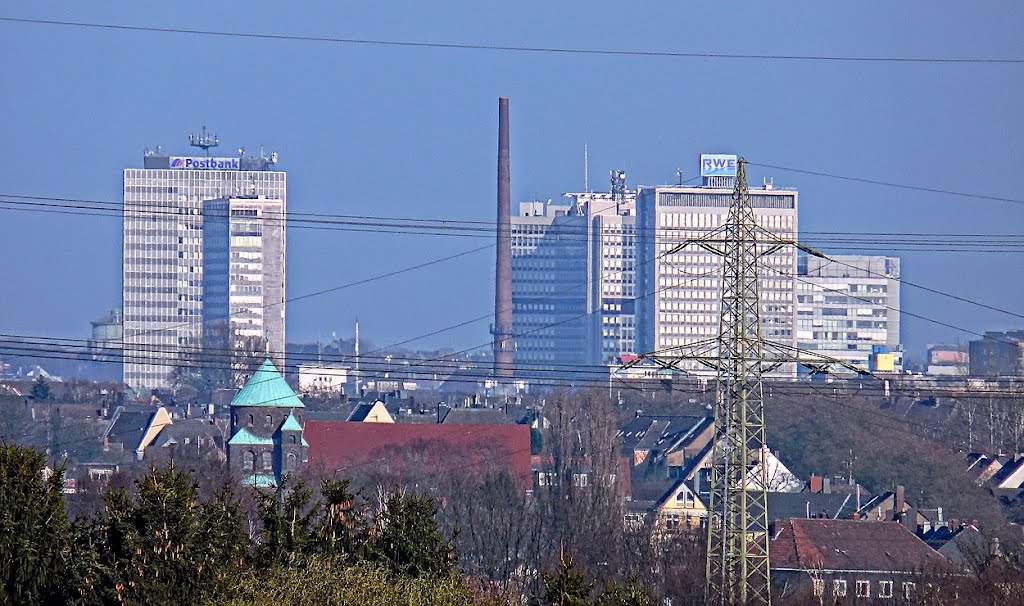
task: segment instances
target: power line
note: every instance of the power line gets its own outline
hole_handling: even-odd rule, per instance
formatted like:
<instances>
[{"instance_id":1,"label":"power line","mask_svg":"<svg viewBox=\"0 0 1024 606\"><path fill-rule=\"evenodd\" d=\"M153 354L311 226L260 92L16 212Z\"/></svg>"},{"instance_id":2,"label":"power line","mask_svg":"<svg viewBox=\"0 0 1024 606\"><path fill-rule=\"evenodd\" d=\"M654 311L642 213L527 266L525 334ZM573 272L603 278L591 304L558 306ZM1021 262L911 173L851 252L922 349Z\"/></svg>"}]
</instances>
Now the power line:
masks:
<instances>
[{"instance_id":1,"label":"power line","mask_svg":"<svg viewBox=\"0 0 1024 606\"><path fill-rule=\"evenodd\" d=\"M284 213L269 210L264 216L271 219L286 218L289 224L349 225L357 227L373 226L428 230L461 231L483 234L482 237L491 237L497 229L492 221L446 218L430 218L299 212L290 210ZM144 203L132 203L125 205L122 201L0 193L0 203L39 209L52 208L96 211L96 215L122 218L125 213L146 216L164 216L181 217L177 211ZM802 230L801 234L818 236L822 239L843 242L857 242L864 238L871 238L865 243L892 243L893 237L927 239L922 243L946 245L951 238L967 239L970 243L981 240L1008 245L1024 245L1024 233L892 232L859 232ZM630 234L690 232L712 231L708 228L668 226L645 227L635 225ZM545 227L548 234L559 235L588 234L591 228L585 225L553 224ZM959 195L988 200L984 195L959 192ZM227 219L227 214L213 210L208 216ZM915 186L899 185L911 189L920 189Z\"/></svg>"},{"instance_id":2,"label":"power line","mask_svg":"<svg viewBox=\"0 0 1024 606\"><path fill-rule=\"evenodd\" d=\"M749 162L750 165L796 173L875 185L893 188L976 199L1019 204L1024 204L1024 200L999 196L976 194L952 190L904 184L843 175L819 171L814 171L754 162Z\"/></svg>"},{"instance_id":3,"label":"power line","mask_svg":"<svg viewBox=\"0 0 1024 606\"><path fill-rule=\"evenodd\" d=\"M906 64L1015 65L1024 63L1024 59L992 57L883 57L840 55L754 54L641 50L487 44L471 43L436 42L345 37L244 32L189 28L144 26L123 24L10 17L0 17L0 21L12 23L151 33L184 34L198 36L339 44L384 47L416 48L566 55L584 55L729 60L828 62L863 64L878 63Z\"/></svg>"},{"instance_id":4,"label":"power line","mask_svg":"<svg viewBox=\"0 0 1024 606\"><path fill-rule=\"evenodd\" d=\"M1024 319L1024 315L1007 309L983 303L957 295L908 281L901 277L896 279L899 283L958 301L1019 318ZM878 278L889 278L886 275L871 271L862 267L841 261L828 256L828 259L831 262L864 272Z\"/></svg>"},{"instance_id":5,"label":"power line","mask_svg":"<svg viewBox=\"0 0 1024 606\"><path fill-rule=\"evenodd\" d=\"M803 238L805 244L817 246L829 246L848 251L890 253L901 252L943 252L1017 254L1024 253L1024 240L1001 236L995 238L971 237L967 239L951 240L952 234L911 234L920 239L914 240L903 237L895 243L885 233L874 236L866 231L857 236L851 232L850 237L839 238L832 236ZM297 218L289 220L288 228L359 233L370 233L491 239L496 228L462 226L456 220L432 220L437 224L384 224L374 221L341 221ZM0 199L0 210L121 218L122 213L113 209ZM586 242L588 233L586 226L555 224L547 227L543 237L566 242ZM146 211L130 211L154 218L162 216L178 218L178 213L161 209L151 209ZM660 232L681 233L706 230L674 227L658 227L653 229ZM643 234L651 228L637 228L625 235L643 241L651 238ZM603 230L601 234L623 235L617 232ZM428 221L424 219L401 219L405 221ZM817 233L807 230L805 234Z\"/></svg>"}]
</instances>

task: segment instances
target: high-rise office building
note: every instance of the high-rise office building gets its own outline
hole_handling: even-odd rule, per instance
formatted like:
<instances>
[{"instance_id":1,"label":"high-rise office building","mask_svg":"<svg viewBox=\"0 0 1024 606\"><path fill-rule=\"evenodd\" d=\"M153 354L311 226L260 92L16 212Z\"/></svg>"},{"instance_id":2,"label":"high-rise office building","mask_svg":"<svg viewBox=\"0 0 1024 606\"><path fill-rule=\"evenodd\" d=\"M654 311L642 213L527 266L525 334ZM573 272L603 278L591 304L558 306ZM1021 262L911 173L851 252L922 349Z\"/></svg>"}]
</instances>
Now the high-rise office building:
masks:
<instances>
[{"instance_id":1,"label":"high-rise office building","mask_svg":"<svg viewBox=\"0 0 1024 606\"><path fill-rule=\"evenodd\" d=\"M570 366L605 366L619 363L621 356L635 354L636 332L633 302L635 283L635 191L624 190L624 172L621 176L623 186L614 193L567 193L565 204L530 202L520 204L520 212L512 217L513 285L513 318L516 368L521 376L545 375Z\"/></svg>"},{"instance_id":2,"label":"high-rise office building","mask_svg":"<svg viewBox=\"0 0 1024 606\"><path fill-rule=\"evenodd\" d=\"M671 255L667 251L689 238L700 238L725 224L732 201L735 173L705 175L703 186L642 187L637 197L637 291L636 298L639 352L654 352L715 339L720 332L722 258L694 244ZM792 246L783 246L759 258L762 337L794 348L796 249ZM750 190L756 220L760 227L783 240L794 241L797 235L797 190L777 189L767 183L763 188ZM697 362L685 361L681 368L698 374L709 371ZM781 367L778 374L795 375L794 364ZM717 355L717 348L705 350L708 355Z\"/></svg>"},{"instance_id":3,"label":"high-rise office building","mask_svg":"<svg viewBox=\"0 0 1024 606\"><path fill-rule=\"evenodd\" d=\"M601 366L621 364L621 357L636 354L636 318L634 304L636 277L636 216L635 212L636 192L623 189L617 193L571 193L566 195L576 213L587 218L587 249L590 269L585 277L588 285L588 316L586 340L586 363Z\"/></svg>"},{"instance_id":4,"label":"high-rise office building","mask_svg":"<svg viewBox=\"0 0 1024 606\"><path fill-rule=\"evenodd\" d=\"M285 291L286 227L282 200L257 197L233 197L205 202L203 212L203 330L215 338L204 340L208 343L219 341L222 346L242 346L248 351L266 351L277 364L282 364L285 347Z\"/></svg>"},{"instance_id":5,"label":"high-rise office building","mask_svg":"<svg viewBox=\"0 0 1024 606\"><path fill-rule=\"evenodd\" d=\"M893 349L900 344L900 260L890 256L829 255L828 259L801 255L798 266L797 293L797 341L800 348L841 360L867 370L873 347L883 346Z\"/></svg>"},{"instance_id":6,"label":"high-rise office building","mask_svg":"<svg viewBox=\"0 0 1024 606\"><path fill-rule=\"evenodd\" d=\"M204 248L203 241L203 205L208 201L228 198L261 196L280 202L281 214L287 211L286 173L276 170L276 154L270 157L173 157L157 151L145 153L144 168L124 169L123 254L124 382L134 388L159 388L167 386L170 373L178 363L179 353L202 346L203 285ZM197 145L208 149L217 143L204 136Z\"/></svg>"},{"instance_id":7,"label":"high-rise office building","mask_svg":"<svg viewBox=\"0 0 1024 606\"><path fill-rule=\"evenodd\" d=\"M571 205L558 205L542 202L520 203L520 212L511 217L512 253L512 284L514 359L517 374L525 378L544 375L560 364L579 364L585 362L588 297L587 281L588 263L586 240L586 217L570 213Z\"/></svg>"}]
</instances>

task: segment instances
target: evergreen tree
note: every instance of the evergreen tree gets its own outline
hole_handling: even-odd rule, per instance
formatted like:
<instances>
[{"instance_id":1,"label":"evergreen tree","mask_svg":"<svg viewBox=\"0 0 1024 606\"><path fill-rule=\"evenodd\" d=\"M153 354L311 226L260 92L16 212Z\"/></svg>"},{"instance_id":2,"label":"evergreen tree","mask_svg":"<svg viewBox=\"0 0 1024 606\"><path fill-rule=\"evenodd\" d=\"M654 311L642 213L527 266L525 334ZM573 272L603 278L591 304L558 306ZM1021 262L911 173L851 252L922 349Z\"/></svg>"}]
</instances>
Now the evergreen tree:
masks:
<instances>
[{"instance_id":1,"label":"evergreen tree","mask_svg":"<svg viewBox=\"0 0 1024 606\"><path fill-rule=\"evenodd\" d=\"M576 569L571 557L567 556L563 552L559 559L559 567L557 572L546 571L542 573L542 582L544 586L544 599L536 601L539 606L587 606L591 604L590 597L594 587L594 583L588 580L584 573Z\"/></svg>"},{"instance_id":2,"label":"evergreen tree","mask_svg":"<svg viewBox=\"0 0 1024 606\"><path fill-rule=\"evenodd\" d=\"M97 555L95 566L83 565L81 572L86 575L83 585L93 593L86 596L85 603L166 605L206 603L225 593L235 581L233 571L238 570L245 553L246 542L237 505L224 493L204 505L197 500L195 482L190 476L175 469L172 464L165 472L152 468L148 474L136 481L134 499L124 490L113 490L107 494L104 517L96 519L91 530L79 536L79 545L85 550L93 549Z\"/></svg>"},{"instance_id":3,"label":"evergreen tree","mask_svg":"<svg viewBox=\"0 0 1024 606\"><path fill-rule=\"evenodd\" d=\"M436 521L437 507L432 498L413 494L408 496L393 494L387 498L383 508L378 514L375 529L376 533L371 546L371 558L390 568L395 574L413 577L442 577L452 574L457 558L453 544L442 533Z\"/></svg>"},{"instance_id":4,"label":"evergreen tree","mask_svg":"<svg viewBox=\"0 0 1024 606\"><path fill-rule=\"evenodd\" d=\"M262 527L259 555L263 563L294 563L309 550L312 537L312 528L316 512L312 493L303 480L297 480L292 488L288 486L289 480L285 478L274 494L262 493L258 495L258 506Z\"/></svg>"},{"instance_id":5,"label":"evergreen tree","mask_svg":"<svg viewBox=\"0 0 1024 606\"><path fill-rule=\"evenodd\" d=\"M34 449L0 444L0 584L0 604L27 605L54 603L66 576L69 529L63 501L63 467L44 478L45 457Z\"/></svg>"},{"instance_id":6,"label":"evergreen tree","mask_svg":"<svg viewBox=\"0 0 1024 606\"><path fill-rule=\"evenodd\" d=\"M350 479L343 480L323 480L321 491L323 500L321 517L314 531L314 551L327 555L347 557L350 561L365 557L365 550L368 539L367 509L358 496L352 492Z\"/></svg>"},{"instance_id":7,"label":"evergreen tree","mask_svg":"<svg viewBox=\"0 0 1024 606\"><path fill-rule=\"evenodd\" d=\"M50 399L51 395L51 390L49 384L43 376L39 375L35 381L33 382L30 394L32 398L37 401L46 401Z\"/></svg>"}]
</instances>

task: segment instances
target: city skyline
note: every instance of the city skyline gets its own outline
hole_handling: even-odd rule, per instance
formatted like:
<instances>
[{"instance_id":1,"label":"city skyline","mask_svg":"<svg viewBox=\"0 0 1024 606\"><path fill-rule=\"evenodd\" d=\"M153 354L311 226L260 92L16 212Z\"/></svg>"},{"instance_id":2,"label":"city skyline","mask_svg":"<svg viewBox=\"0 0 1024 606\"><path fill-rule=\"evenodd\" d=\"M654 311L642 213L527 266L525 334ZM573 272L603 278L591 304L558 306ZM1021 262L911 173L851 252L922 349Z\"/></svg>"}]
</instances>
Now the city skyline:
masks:
<instances>
[{"instance_id":1,"label":"city skyline","mask_svg":"<svg viewBox=\"0 0 1024 606\"><path fill-rule=\"evenodd\" d=\"M185 133L205 123L217 129L227 147L265 145L281 152L282 167L293 174L303 211L488 220L493 219L493 98L506 93L513 98L512 203L583 189L583 145L589 148L591 185L609 168L626 169L632 184L672 184L680 167L686 179L696 174L695 158L701 152L738 152L752 162L927 187L1014 198L1005 178L1019 156L1013 137L991 140L981 134L994 128L1020 133L1022 118L1006 109L1020 104L1020 85L999 86L1002 67L927 66L915 72L897 65L819 65L815 63L611 58L622 69L617 86L607 86L607 70L586 57L545 60L533 56L424 51L442 70L412 51L355 49L62 29L61 44L126 45L134 52L110 54L109 61L79 68L73 52L56 72L34 69L58 50L43 49L29 57L21 50L47 33L39 26L6 24L4 46L24 87L11 109L27 118L7 125L10 137L26 146L6 149L0 175L14 193L117 200L115 174L149 144L180 151ZM117 304L118 283L117 223L98 218L7 212L11 234L0 249L10 279L53 293L52 280L77 292L74 308L49 295L42 303L7 299L0 308L9 332L84 337L89 322ZM374 284L371 296L323 296L296 304L289 329L292 340L308 341L337 332L345 335L358 315L366 333L382 344L403 340L486 313L494 291L469 277L489 276L494 252L480 252L440 266ZM1018 205L876 186L751 166L752 183L773 177L777 186L797 186L804 201L800 228L816 231L914 232L1003 233L1020 218ZM291 297L467 250L476 242L453 238L303 232L292 244ZM375 70L405 77L413 87L437 81L413 102L389 82L355 95L331 96L337 85L282 71L281 82L303 93L303 103L280 99L276 124L258 124L259 104L236 94L261 71L245 62L235 72L199 59L239 48L272 49L271 65L307 61L363 80ZM811 16L810 35L786 51L814 54L829 50L846 55L936 55L932 42L952 31L974 31L988 20L958 8L914 18L914 30L899 24L910 21L902 6L863 43L825 16ZM1021 286L1001 278L997 266L1016 263L1016 255L935 248L926 252L898 251L908 280L1008 309L1020 308ZM904 308L978 333L1019 325L1013 317L905 288ZM663 97L641 102L633 92L653 83L675 93L685 85L664 79L665 68L677 65L691 78L747 79L767 92L754 105L717 90L704 97ZM87 96L70 108L45 95L56 85L55 75L74 83L130 69L153 94L124 89L125 97ZM417 21L388 32L375 25L373 8L355 16L352 27L391 38L427 27L435 39L473 39L467 20L446 21L444 5L435 16L410 7ZM645 41L633 36L597 36L609 30L593 8L560 33L581 46L645 47ZM1004 56L1013 49L1010 23L1001 23L983 38L959 37L941 52L961 56ZM96 118L47 129L46 147L78 151L63 173L49 178L38 132L45 110L73 121L85 110ZM906 345L919 351L926 342L970 340L975 336L910 317L903 327ZM137 65L172 49L182 58L165 66L176 81L217 82L199 102L189 88L166 84ZM422 340L423 347L474 345L488 340L486 321ZM552 103L545 84L564 77L568 87L601 88L580 110ZM786 31L788 13L756 9L736 22L740 32ZM508 36L539 45L554 34L551 28L530 29L524 14L510 13ZM717 46L714 32L695 31L683 42L661 35L658 47ZM672 9L636 14L658 32L673 32ZM406 313L407 293L433 290L464 293L454 302L443 296L419 297L415 314ZM114 4L94 18L145 21L145 17ZM270 30L256 10L238 16L237 29ZM216 9L188 14L201 25L219 26L226 14ZM42 233L88 252L83 256L44 247ZM778 44L754 36L739 51L777 50ZM833 8L830 17L851 24L867 23L850 9ZM276 23L283 29L312 29L292 15ZM447 154L432 153L434 140L454 136ZM359 259L358 263L331 263L326 272L317 259ZM472 83L451 79L460 70L474 75ZM49 267L50 278L36 277L35 264ZM891 254L836 248L838 254ZM172 22L186 19L171 12L161 15ZM700 115L730 117L702 122ZM341 103L329 112L325 98Z\"/></svg>"}]
</instances>

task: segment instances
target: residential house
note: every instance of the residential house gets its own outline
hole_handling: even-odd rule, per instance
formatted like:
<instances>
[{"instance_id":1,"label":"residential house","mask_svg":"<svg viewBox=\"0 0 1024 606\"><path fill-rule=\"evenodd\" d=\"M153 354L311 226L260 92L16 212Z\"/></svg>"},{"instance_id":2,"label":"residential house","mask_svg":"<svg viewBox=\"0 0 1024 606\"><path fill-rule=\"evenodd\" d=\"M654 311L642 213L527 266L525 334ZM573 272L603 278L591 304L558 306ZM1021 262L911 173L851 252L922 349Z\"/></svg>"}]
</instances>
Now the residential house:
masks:
<instances>
[{"instance_id":1,"label":"residential house","mask_svg":"<svg viewBox=\"0 0 1024 606\"><path fill-rule=\"evenodd\" d=\"M1003 463L1000 469L991 476L987 483L992 489L1001 490L1016 491L1024 487L1024 453L1020 453Z\"/></svg>"},{"instance_id":2,"label":"residential house","mask_svg":"<svg viewBox=\"0 0 1024 606\"><path fill-rule=\"evenodd\" d=\"M907 503L905 497L905 488L901 486L896 486L894 491L888 491L875 496L865 502L857 512L858 519L869 521L895 521L899 522L912 531L923 531L932 526L932 522L917 509Z\"/></svg>"},{"instance_id":3,"label":"residential house","mask_svg":"<svg viewBox=\"0 0 1024 606\"><path fill-rule=\"evenodd\" d=\"M929 546L963 569L978 573L991 555L995 545L998 550L998 539L988 540L976 525L951 521L949 525L943 525L926 532L920 536Z\"/></svg>"},{"instance_id":4,"label":"residential house","mask_svg":"<svg viewBox=\"0 0 1024 606\"><path fill-rule=\"evenodd\" d=\"M221 424L200 418L179 420L163 427L151 446L164 450L173 455L187 451L194 453L199 457L214 456L222 460L226 459L225 446L225 427Z\"/></svg>"},{"instance_id":5,"label":"residential house","mask_svg":"<svg viewBox=\"0 0 1024 606\"><path fill-rule=\"evenodd\" d=\"M231 424L231 437L228 443L228 463L233 475L241 479L242 485L270 489L280 485L283 476L300 471L302 463L306 462L309 445L304 437L303 416L305 407L268 357L236 395L230 404Z\"/></svg>"},{"instance_id":6,"label":"residential house","mask_svg":"<svg viewBox=\"0 0 1024 606\"><path fill-rule=\"evenodd\" d=\"M713 435L713 418L703 413L690 415L643 415L638 411L637 416L620 428L618 434L622 440L623 455L633 458L633 466L639 466L646 463L650 468L664 468L669 477L679 477L679 472L686 462L698 454L711 439Z\"/></svg>"},{"instance_id":7,"label":"residential house","mask_svg":"<svg viewBox=\"0 0 1024 606\"><path fill-rule=\"evenodd\" d=\"M348 416L346 420L350 422L389 423L395 423L394 419L387 409L382 401L378 400L371 403L361 403L356 405Z\"/></svg>"},{"instance_id":8,"label":"residential house","mask_svg":"<svg viewBox=\"0 0 1024 606\"><path fill-rule=\"evenodd\" d=\"M1002 467L1003 463L1000 457L982 453L970 453L967 458L968 467L967 471L975 476L975 482L980 486L988 482Z\"/></svg>"},{"instance_id":9,"label":"residential house","mask_svg":"<svg viewBox=\"0 0 1024 606\"><path fill-rule=\"evenodd\" d=\"M679 478L663 483L649 477L637 477L636 470L632 471L631 498L626 507L626 522L629 526L651 521L656 531L671 531L681 528L695 528L703 524L707 514L707 505L710 491L709 476L713 452L712 443L708 442L696 455L689 459L679 472ZM761 473L762 464L768 471L767 491L796 493L803 489L803 484L766 446L761 455L764 462L752 468L747 477L747 486L753 488L762 487Z\"/></svg>"},{"instance_id":10,"label":"residential house","mask_svg":"<svg viewBox=\"0 0 1024 606\"><path fill-rule=\"evenodd\" d=\"M957 571L954 565L900 524L893 522L867 522L851 520L811 519L791 519L773 527L769 548L774 594L779 601L810 594L824 602L867 603L897 598L912 600L917 594L920 574L949 574Z\"/></svg>"},{"instance_id":11,"label":"residential house","mask_svg":"<svg viewBox=\"0 0 1024 606\"><path fill-rule=\"evenodd\" d=\"M683 481L678 481L655 502L653 509L653 521L655 531L663 531L670 532L682 529L694 529L702 526L707 517L706 504L698 494L699 486L695 489Z\"/></svg>"},{"instance_id":12,"label":"residential house","mask_svg":"<svg viewBox=\"0 0 1024 606\"><path fill-rule=\"evenodd\" d=\"M488 407L456 407L450 408L443 406L438 407L438 423L453 425L511 425L515 422L500 408Z\"/></svg>"},{"instance_id":13,"label":"residential house","mask_svg":"<svg viewBox=\"0 0 1024 606\"><path fill-rule=\"evenodd\" d=\"M165 407L147 408L128 408L120 405L115 410L106 429L102 435L105 453L115 449L134 453L137 460L143 460L146 448L150 446L164 428L172 424L172 420Z\"/></svg>"},{"instance_id":14,"label":"residential house","mask_svg":"<svg viewBox=\"0 0 1024 606\"><path fill-rule=\"evenodd\" d=\"M850 519L857 511L855 495L848 493L802 492L797 493L779 492L767 492L767 505L769 522L779 522L797 518L814 519Z\"/></svg>"},{"instance_id":15,"label":"residential house","mask_svg":"<svg viewBox=\"0 0 1024 606\"><path fill-rule=\"evenodd\" d=\"M544 490L560 485L564 486L570 484L577 488L588 489L597 485L614 488L620 497L625 497L625 492L630 485L630 463L628 459L622 458L608 464L601 470L591 457L585 456L567 458L557 465L550 455L532 455L531 460L534 490Z\"/></svg>"}]
</instances>

